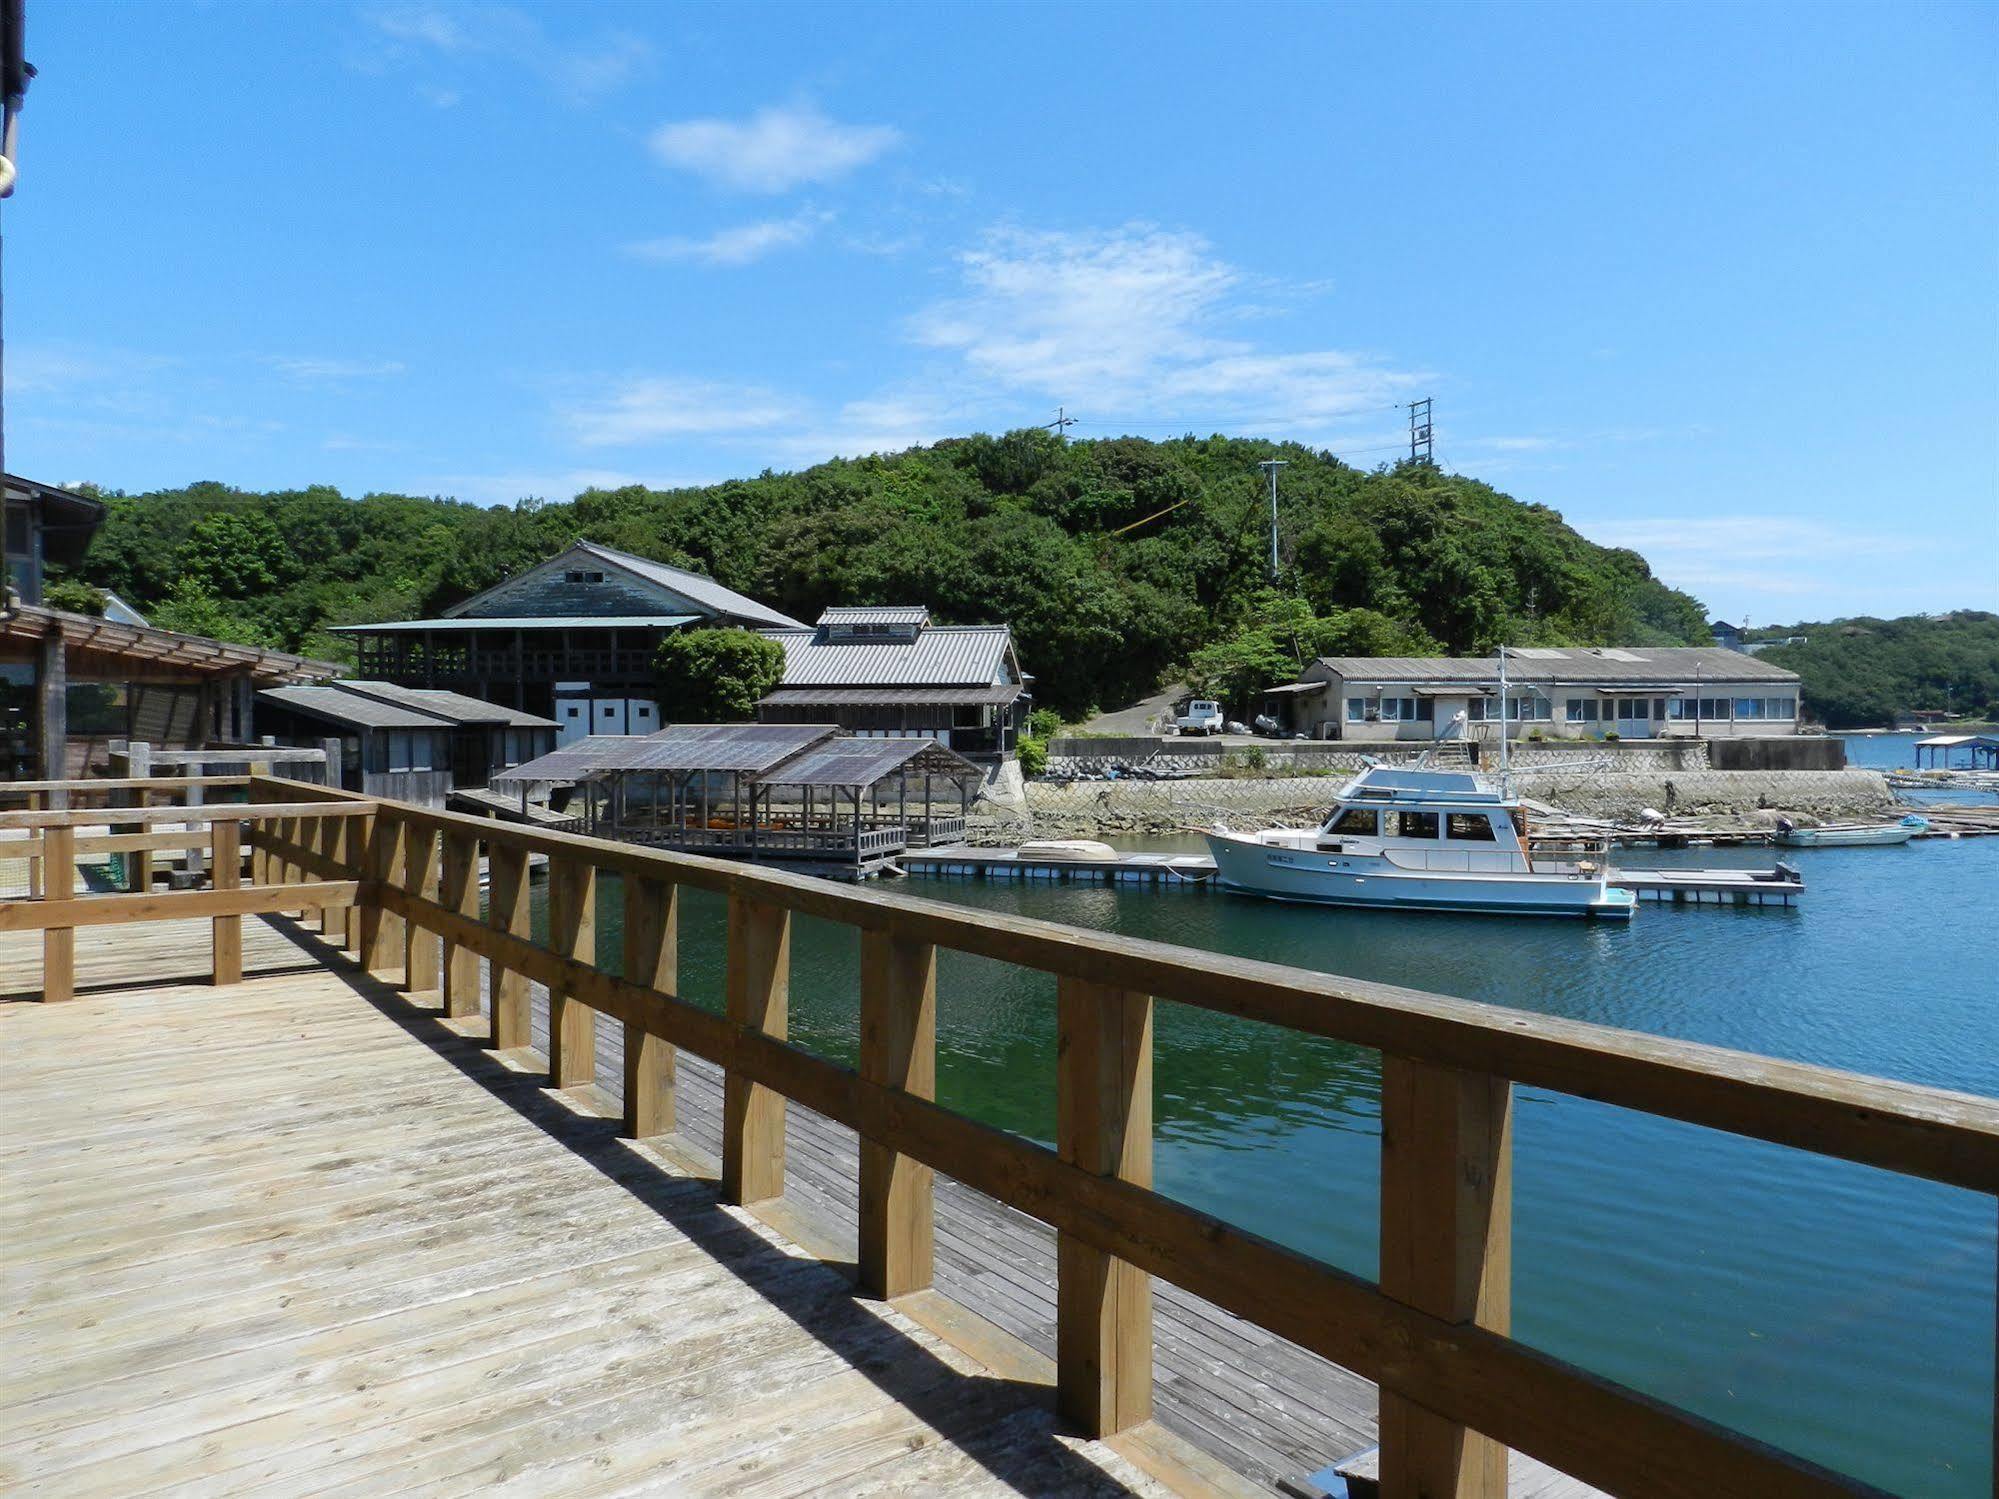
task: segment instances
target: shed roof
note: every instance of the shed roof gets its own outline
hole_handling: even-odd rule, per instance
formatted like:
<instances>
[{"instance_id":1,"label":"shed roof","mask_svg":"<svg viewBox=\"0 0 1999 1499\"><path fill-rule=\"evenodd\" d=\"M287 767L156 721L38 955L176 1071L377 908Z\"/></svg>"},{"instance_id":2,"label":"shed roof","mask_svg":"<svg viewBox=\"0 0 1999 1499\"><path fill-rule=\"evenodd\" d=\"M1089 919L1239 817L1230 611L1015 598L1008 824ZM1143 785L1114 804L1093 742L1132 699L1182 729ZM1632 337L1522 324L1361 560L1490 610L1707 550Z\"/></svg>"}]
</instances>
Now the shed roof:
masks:
<instances>
[{"instance_id":1,"label":"shed roof","mask_svg":"<svg viewBox=\"0 0 1999 1499\"><path fill-rule=\"evenodd\" d=\"M262 690L257 695L259 700L304 713L336 724L365 729L409 729L444 730L451 727L450 722L410 704L383 701L342 691L327 685L295 685Z\"/></svg>"},{"instance_id":2,"label":"shed roof","mask_svg":"<svg viewBox=\"0 0 1999 1499\"><path fill-rule=\"evenodd\" d=\"M779 687L761 700L761 705L777 707L819 707L934 704L941 705L1002 705L1012 702L1023 690L1019 683L989 686L932 687Z\"/></svg>"},{"instance_id":3,"label":"shed roof","mask_svg":"<svg viewBox=\"0 0 1999 1499\"><path fill-rule=\"evenodd\" d=\"M842 737L813 746L758 777L765 785L858 788L872 786L886 777L907 771L945 776L962 782L981 778L978 767L930 738L852 738Z\"/></svg>"},{"instance_id":4,"label":"shed roof","mask_svg":"<svg viewBox=\"0 0 1999 1499\"><path fill-rule=\"evenodd\" d=\"M1749 655L1713 647L1546 648L1507 652L1508 681L1644 687L1686 684L1698 679L1715 684L1746 682L1797 683L1797 674ZM1468 658L1354 657L1321 657L1318 665L1348 681L1492 684L1497 680L1497 657Z\"/></svg>"},{"instance_id":5,"label":"shed roof","mask_svg":"<svg viewBox=\"0 0 1999 1499\"><path fill-rule=\"evenodd\" d=\"M1999 736L1965 734L1933 736L1916 741L1916 747L1947 748L1955 748L1973 745L1995 749L1999 749Z\"/></svg>"},{"instance_id":6,"label":"shed roof","mask_svg":"<svg viewBox=\"0 0 1999 1499\"><path fill-rule=\"evenodd\" d=\"M457 726L495 726L556 729L556 721L446 690L405 687L385 682L347 679L318 685L270 689L258 694L261 698L332 721L365 728L445 728Z\"/></svg>"},{"instance_id":7,"label":"shed roof","mask_svg":"<svg viewBox=\"0 0 1999 1499\"><path fill-rule=\"evenodd\" d=\"M74 677L120 670L136 681L154 676L246 676L265 682L304 682L335 676L340 666L282 652L36 606L18 605L0 617L0 658L24 655L30 645L58 633L73 656L69 668Z\"/></svg>"},{"instance_id":8,"label":"shed roof","mask_svg":"<svg viewBox=\"0 0 1999 1499\"><path fill-rule=\"evenodd\" d=\"M1006 625L933 626L906 640L829 640L813 630L765 631L786 650L782 687L997 686L1012 657L1011 632Z\"/></svg>"},{"instance_id":9,"label":"shed roof","mask_svg":"<svg viewBox=\"0 0 1999 1499\"><path fill-rule=\"evenodd\" d=\"M840 733L833 725L726 724L722 725L671 725L647 736L591 735L509 770L493 780L540 782L576 781L604 771L709 771L758 775L807 748Z\"/></svg>"}]
</instances>

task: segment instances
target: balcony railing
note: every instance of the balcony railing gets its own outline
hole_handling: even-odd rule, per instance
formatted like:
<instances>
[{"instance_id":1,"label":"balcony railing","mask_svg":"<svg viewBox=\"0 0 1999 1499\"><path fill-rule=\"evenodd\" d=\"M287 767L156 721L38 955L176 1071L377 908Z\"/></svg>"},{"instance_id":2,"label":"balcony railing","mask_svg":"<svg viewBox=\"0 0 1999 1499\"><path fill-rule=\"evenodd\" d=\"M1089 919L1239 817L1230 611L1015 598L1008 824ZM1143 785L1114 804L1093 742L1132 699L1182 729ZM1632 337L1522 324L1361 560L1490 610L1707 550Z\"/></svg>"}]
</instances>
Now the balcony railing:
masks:
<instances>
[{"instance_id":1,"label":"balcony railing","mask_svg":"<svg viewBox=\"0 0 1999 1499\"><path fill-rule=\"evenodd\" d=\"M931 1286L933 1173L941 1172L1051 1225L1058 1233L1057 1392L1062 1411L1088 1434L1112 1434L1145 1419L1151 1406L1151 1279L1160 1277L1380 1384L1383 1492L1500 1499L1509 1446L1616 1494L1677 1499L1855 1494L1873 1490L1514 1340L1510 1335L1511 1097L1521 1083L1989 1194L1999 1192L1999 1103L1986 1099L1256 962L824 882L802 876L425 809L277 779L240 780L248 805L119 810L120 823L206 822L214 888L159 896L79 896L73 886L79 826L106 814L82 809L0 812L0 828L43 868L41 899L0 902L0 930L42 930L47 998L69 997L76 927L200 915L213 919L216 983L239 976L244 914L317 911L371 972L405 968L410 989L441 989L449 1016L478 1016L485 959L494 1046L529 1044L529 983L549 989L549 1078L559 1088L593 1078L596 1012L624 1025L626 1133L638 1137L672 1130L675 1048L707 1058L725 1072L723 1191L744 1205L783 1193L787 1099L858 1131L860 1278L885 1297ZM1371 1283L1152 1190L1153 1013L1160 1003L1189 1005L1382 1052L1381 1280ZM1052 974L1057 991L1057 1148L1048 1149L934 1102L939 947ZM859 929L859 1068L813 1056L786 1037L790 928L800 913ZM727 898L726 1014L714 1014L677 996L678 911L687 888ZM603 875L623 882L622 978L597 965L595 909ZM529 858L548 861L548 942L532 937ZM481 856L489 867L491 897L481 917Z\"/></svg>"}]
</instances>

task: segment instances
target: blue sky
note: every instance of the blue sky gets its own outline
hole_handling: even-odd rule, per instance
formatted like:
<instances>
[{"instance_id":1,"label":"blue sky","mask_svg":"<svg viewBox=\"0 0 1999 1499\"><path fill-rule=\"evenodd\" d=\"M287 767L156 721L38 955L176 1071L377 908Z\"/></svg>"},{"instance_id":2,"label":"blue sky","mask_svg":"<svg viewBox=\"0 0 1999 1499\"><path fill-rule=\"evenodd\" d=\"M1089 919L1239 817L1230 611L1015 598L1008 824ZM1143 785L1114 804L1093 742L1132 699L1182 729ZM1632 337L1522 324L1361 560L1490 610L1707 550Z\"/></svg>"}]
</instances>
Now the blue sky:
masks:
<instances>
[{"instance_id":1,"label":"blue sky","mask_svg":"<svg viewBox=\"0 0 1999 1499\"><path fill-rule=\"evenodd\" d=\"M1221 431L1299 438L1370 464L1393 455L1412 396L1435 397L1439 458L1644 554L1723 615L1760 621L1999 605L1999 11L1990 5L1201 6L103 5L32 0L22 182L5 209L7 466L45 480L145 489L211 478L258 489L320 482L503 502L601 483L705 481L1075 414L1075 436Z\"/></svg>"}]
</instances>

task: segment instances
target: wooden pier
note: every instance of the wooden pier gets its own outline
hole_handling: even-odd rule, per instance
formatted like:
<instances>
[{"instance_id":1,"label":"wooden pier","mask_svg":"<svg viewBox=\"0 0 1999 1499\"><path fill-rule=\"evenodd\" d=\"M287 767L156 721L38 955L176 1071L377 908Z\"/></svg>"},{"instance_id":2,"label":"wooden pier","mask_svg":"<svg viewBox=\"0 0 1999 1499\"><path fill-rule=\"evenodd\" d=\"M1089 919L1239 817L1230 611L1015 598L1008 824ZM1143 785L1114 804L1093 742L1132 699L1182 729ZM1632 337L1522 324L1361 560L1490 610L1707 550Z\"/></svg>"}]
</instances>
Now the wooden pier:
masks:
<instances>
[{"instance_id":1,"label":"wooden pier","mask_svg":"<svg viewBox=\"0 0 1999 1499\"><path fill-rule=\"evenodd\" d=\"M961 845L907 853L896 861L906 874L955 879L1142 885L1158 888L1214 889L1215 863L1210 856L1127 852L1106 860L1061 860L1022 855L1019 851ZM1804 880L1791 866L1780 864L1772 871L1729 869L1617 869L1610 883L1633 892L1639 899L1679 903L1790 906L1803 894Z\"/></svg>"},{"instance_id":2,"label":"wooden pier","mask_svg":"<svg viewBox=\"0 0 1999 1499\"><path fill-rule=\"evenodd\" d=\"M0 986L44 1001L0 1009L11 1070L1 1142L0 1481L18 1493L119 1494L180 1484L220 1492L854 1493L1268 1493L1378 1437L1381 1493L1483 1499L1596 1489L1657 1498L1848 1495L1873 1491L1520 1344L1508 1336L1511 1090L1518 1081L1988 1193L1999 1191L1999 1104L1986 1100L1261 964L1216 965L1205 953L254 777L244 805L120 810L120 822L198 821L209 830L211 888L165 894L77 895L75 834L101 811L0 812L0 829L35 839L41 898L0 900ZM1383 1051L1381 1281L1366 1281L1187 1207L1150 1187L1152 1010L1187 1003ZM1050 1150L934 1103L935 959L940 945L1056 976L1058 1146ZM860 928L859 1070L810 1055L785 1037L792 914ZM730 903L725 1014L676 996L680 890L721 893ZM622 978L597 965L598 873L624 887ZM531 938L524 867L537 854L549 865L551 938Z\"/></svg>"}]
</instances>

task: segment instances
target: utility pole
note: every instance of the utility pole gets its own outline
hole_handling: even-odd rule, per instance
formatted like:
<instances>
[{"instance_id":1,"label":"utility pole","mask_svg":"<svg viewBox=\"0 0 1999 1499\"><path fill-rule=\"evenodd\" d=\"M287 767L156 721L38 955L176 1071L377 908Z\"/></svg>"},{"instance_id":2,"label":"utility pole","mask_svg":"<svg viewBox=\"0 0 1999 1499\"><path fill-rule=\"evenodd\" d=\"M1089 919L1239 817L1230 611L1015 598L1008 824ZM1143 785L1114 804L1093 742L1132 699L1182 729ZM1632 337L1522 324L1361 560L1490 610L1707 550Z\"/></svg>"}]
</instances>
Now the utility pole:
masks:
<instances>
[{"instance_id":1,"label":"utility pole","mask_svg":"<svg viewBox=\"0 0 1999 1499\"><path fill-rule=\"evenodd\" d=\"M1408 404L1410 428L1410 462L1420 461L1434 467L1433 427L1431 418L1432 398L1425 398Z\"/></svg>"},{"instance_id":2,"label":"utility pole","mask_svg":"<svg viewBox=\"0 0 1999 1499\"><path fill-rule=\"evenodd\" d=\"M1270 582L1274 587L1278 582L1280 573L1278 543L1278 470L1287 465L1288 460L1264 460L1257 465L1268 474L1269 484L1270 527L1270 559L1269 566Z\"/></svg>"},{"instance_id":3,"label":"utility pole","mask_svg":"<svg viewBox=\"0 0 1999 1499\"><path fill-rule=\"evenodd\" d=\"M1077 419L1066 417L1066 407L1058 406L1057 416L1051 423L1041 424L1046 428L1054 430L1060 439L1065 443L1067 439L1066 428L1076 424Z\"/></svg>"}]
</instances>

